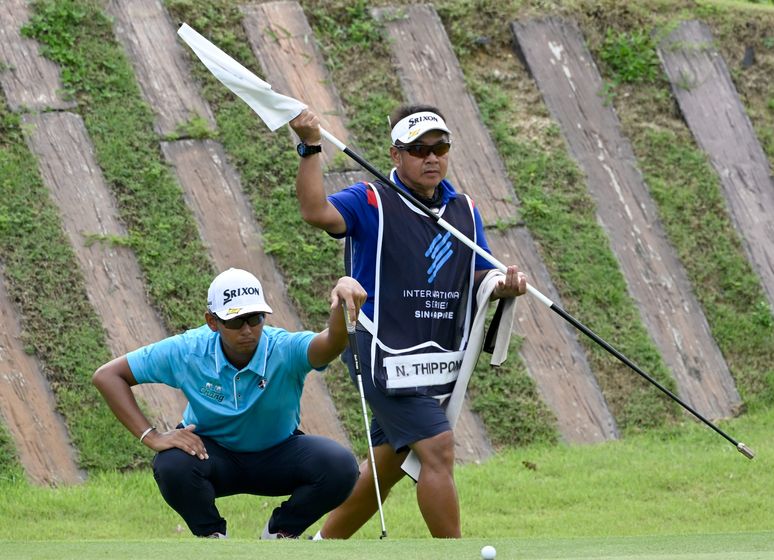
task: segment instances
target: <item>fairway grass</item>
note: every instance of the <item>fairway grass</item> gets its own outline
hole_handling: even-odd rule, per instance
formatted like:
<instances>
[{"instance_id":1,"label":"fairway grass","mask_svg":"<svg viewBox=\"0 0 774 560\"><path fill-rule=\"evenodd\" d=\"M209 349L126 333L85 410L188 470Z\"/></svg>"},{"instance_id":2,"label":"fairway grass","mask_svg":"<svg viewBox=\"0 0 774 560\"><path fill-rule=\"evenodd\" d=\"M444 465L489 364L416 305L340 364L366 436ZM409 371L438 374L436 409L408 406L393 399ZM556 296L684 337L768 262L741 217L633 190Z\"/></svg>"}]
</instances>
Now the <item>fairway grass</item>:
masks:
<instances>
[{"instance_id":1,"label":"fairway grass","mask_svg":"<svg viewBox=\"0 0 774 560\"><path fill-rule=\"evenodd\" d=\"M480 557L480 550L486 543L497 548L497 560L515 559L532 560L544 559L667 560L753 560L774 558L774 532L641 537L546 539L472 539L452 540L402 539L335 541L289 541L221 540L167 539L151 541L40 541L36 542L0 541L2 557L9 560L30 558L59 560L108 558L112 560L131 559L206 558L210 560L237 560L241 559L282 560L293 558L316 560L364 559L375 560L474 560Z\"/></svg>"},{"instance_id":2,"label":"fairway grass","mask_svg":"<svg viewBox=\"0 0 774 560\"><path fill-rule=\"evenodd\" d=\"M222 515L228 520L229 542L204 541L193 538L176 513L164 503L149 471L94 474L85 484L52 488L34 486L20 480L0 481L0 558L149 558L188 555L203 551L215 559L225 550L229 558L252 557L357 558L476 558L482 545L491 543L499 549L498 558L723 558L727 559L774 558L774 513L770 507L774 475L770 451L774 445L774 411L763 411L721 424L723 428L758 452L751 462L705 426L689 421L672 428L631 436L624 440L589 446L539 445L503 451L484 463L460 466L456 471L461 507L464 540L448 542L430 540L416 503L414 485L405 479L395 487L384 507L388 539L379 541L380 529L376 515L347 543L258 542L261 528L281 499L236 495L216 501ZM320 526L319 521L306 532L312 535Z\"/></svg>"}]
</instances>

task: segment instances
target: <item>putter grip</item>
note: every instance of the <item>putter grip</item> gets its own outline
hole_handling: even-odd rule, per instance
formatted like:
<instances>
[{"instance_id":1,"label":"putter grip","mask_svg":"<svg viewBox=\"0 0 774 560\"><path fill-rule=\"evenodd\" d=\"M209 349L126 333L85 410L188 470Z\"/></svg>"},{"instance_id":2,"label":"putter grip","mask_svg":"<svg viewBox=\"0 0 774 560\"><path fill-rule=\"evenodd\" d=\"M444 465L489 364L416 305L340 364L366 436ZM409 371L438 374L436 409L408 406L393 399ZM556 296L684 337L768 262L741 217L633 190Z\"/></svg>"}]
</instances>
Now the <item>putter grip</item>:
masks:
<instances>
[{"instance_id":1,"label":"putter grip","mask_svg":"<svg viewBox=\"0 0 774 560\"><path fill-rule=\"evenodd\" d=\"M348 307L346 301L342 300L341 305L343 310L346 329L348 334L350 343L352 343L356 328L356 323L351 323L349 320L349 314Z\"/></svg>"},{"instance_id":2,"label":"putter grip","mask_svg":"<svg viewBox=\"0 0 774 560\"><path fill-rule=\"evenodd\" d=\"M353 327L352 331L348 333L349 340L349 344L352 355L354 368L357 375L361 375L361 369L360 358L357 343L356 335Z\"/></svg>"}]
</instances>

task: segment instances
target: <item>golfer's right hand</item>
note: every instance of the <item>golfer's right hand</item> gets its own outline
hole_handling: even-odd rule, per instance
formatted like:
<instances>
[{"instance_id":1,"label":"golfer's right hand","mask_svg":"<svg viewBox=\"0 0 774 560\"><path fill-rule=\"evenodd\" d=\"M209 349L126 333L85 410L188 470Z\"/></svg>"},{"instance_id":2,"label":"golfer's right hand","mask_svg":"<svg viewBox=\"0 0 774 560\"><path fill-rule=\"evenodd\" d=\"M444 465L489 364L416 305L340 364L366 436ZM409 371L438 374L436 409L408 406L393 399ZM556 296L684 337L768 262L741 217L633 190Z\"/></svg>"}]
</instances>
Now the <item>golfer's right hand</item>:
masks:
<instances>
[{"instance_id":1,"label":"golfer's right hand","mask_svg":"<svg viewBox=\"0 0 774 560\"><path fill-rule=\"evenodd\" d=\"M288 123L303 142L310 145L320 144L322 140L320 129L320 121L318 116L313 112L306 108L303 112Z\"/></svg>"},{"instance_id":2,"label":"golfer's right hand","mask_svg":"<svg viewBox=\"0 0 774 560\"><path fill-rule=\"evenodd\" d=\"M204 445L200 437L194 433L196 426L192 424L180 429L175 429L165 432L158 432L154 430L145 438L144 443L154 451L158 452L173 448L178 448L191 455L195 455L202 460L208 459L208 455Z\"/></svg>"}]
</instances>

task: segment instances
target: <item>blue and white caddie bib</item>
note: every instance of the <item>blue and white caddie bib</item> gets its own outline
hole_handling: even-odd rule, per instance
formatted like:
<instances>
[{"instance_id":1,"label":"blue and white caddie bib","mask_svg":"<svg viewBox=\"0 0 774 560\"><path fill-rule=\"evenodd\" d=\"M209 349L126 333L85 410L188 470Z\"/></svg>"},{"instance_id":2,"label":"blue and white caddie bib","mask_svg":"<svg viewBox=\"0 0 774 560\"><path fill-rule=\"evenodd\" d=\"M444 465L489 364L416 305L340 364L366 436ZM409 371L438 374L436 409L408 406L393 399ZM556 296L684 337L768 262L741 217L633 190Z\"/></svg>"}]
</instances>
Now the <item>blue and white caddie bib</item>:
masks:
<instances>
[{"instance_id":1,"label":"blue and white caddie bib","mask_svg":"<svg viewBox=\"0 0 774 560\"><path fill-rule=\"evenodd\" d=\"M442 396L450 393L458 374L468 339L472 314L475 262L473 251L388 187L377 182L370 186L378 201L379 223L376 263L376 279L373 323L361 317L361 321L373 336L371 352L374 383L388 394ZM437 210L440 216L475 243L475 223L472 200L465 195L459 195Z\"/></svg>"}]
</instances>

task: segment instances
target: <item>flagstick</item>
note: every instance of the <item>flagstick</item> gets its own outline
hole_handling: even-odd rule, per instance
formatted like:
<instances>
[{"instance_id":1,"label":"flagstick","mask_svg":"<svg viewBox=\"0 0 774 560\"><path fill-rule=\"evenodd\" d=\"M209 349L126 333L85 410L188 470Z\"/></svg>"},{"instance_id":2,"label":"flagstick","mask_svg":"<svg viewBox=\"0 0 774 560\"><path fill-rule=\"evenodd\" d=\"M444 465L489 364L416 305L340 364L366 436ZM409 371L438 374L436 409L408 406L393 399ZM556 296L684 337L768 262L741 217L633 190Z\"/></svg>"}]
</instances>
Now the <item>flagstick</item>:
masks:
<instances>
[{"instance_id":1,"label":"flagstick","mask_svg":"<svg viewBox=\"0 0 774 560\"><path fill-rule=\"evenodd\" d=\"M749 459L754 458L754 452L743 443L739 442L727 434L664 386L636 365L632 361L590 329L527 282L527 290L544 304L590 338L604 349L653 385L717 433L734 445L739 452ZM343 152L405 199L421 210L426 215L436 221L438 225L447 231L464 244L504 273L508 270L503 264L419 201L409 192L399 187L393 182L358 154L350 149L321 126L321 134Z\"/></svg>"}]
</instances>

